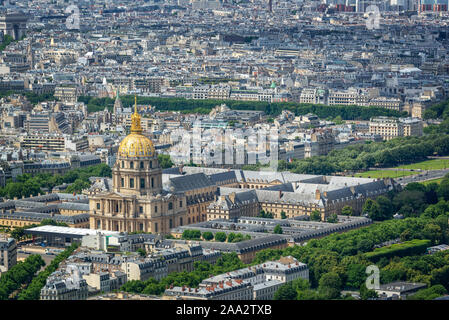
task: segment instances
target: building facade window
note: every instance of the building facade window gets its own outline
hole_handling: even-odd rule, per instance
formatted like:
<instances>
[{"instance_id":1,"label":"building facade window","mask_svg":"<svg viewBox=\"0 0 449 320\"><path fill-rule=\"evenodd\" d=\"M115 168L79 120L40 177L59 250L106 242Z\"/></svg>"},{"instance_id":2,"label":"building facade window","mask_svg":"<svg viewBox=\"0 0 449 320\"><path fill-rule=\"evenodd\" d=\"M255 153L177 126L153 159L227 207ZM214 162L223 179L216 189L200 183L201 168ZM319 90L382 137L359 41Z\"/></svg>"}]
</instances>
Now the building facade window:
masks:
<instances>
[{"instance_id":1,"label":"building facade window","mask_svg":"<svg viewBox=\"0 0 449 320\"><path fill-rule=\"evenodd\" d=\"M143 169L144 167L144 163L142 160L140 163L140 168Z\"/></svg>"},{"instance_id":2,"label":"building facade window","mask_svg":"<svg viewBox=\"0 0 449 320\"><path fill-rule=\"evenodd\" d=\"M144 178L140 178L140 188L143 189L145 188L145 179Z\"/></svg>"},{"instance_id":3,"label":"building facade window","mask_svg":"<svg viewBox=\"0 0 449 320\"><path fill-rule=\"evenodd\" d=\"M173 203L171 202L169 202L168 207L169 210L172 210L173 208Z\"/></svg>"},{"instance_id":4,"label":"building facade window","mask_svg":"<svg viewBox=\"0 0 449 320\"><path fill-rule=\"evenodd\" d=\"M134 188L134 179L132 178L130 178L130 188Z\"/></svg>"},{"instance_id":5,"label":"building facade window","mask_svg":"<svg viewBox=\"0 0 449 320\"><path fill-rule=\"evenodd\" d=\"M133 169L134 168L134 164L132 160L130 163L130 168Z\"/></svg>"}]
</instances>

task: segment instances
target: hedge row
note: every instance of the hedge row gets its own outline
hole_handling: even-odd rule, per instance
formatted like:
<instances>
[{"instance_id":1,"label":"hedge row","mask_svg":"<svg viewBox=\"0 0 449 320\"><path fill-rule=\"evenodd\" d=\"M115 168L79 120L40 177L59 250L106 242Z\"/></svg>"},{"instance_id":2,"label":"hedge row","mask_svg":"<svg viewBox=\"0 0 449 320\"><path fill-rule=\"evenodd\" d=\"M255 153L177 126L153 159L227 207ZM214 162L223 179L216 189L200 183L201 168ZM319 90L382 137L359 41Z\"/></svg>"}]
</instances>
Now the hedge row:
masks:
<instances>
[{"instance_id":1,"label":"hedge row","mask_svg":"<svg viewBox=\"0 0 449 320\"><path fill-rule=\"evenodd\" d=\"M431 241L426 239L424 240L415 239L413 240L380 248L378 248L371 252L365 253L366 258L372 261L377 261L383 257L390 258L396 256L400 257L410 255L416 255L424 253L429 246L431 245Z\"/></svg>"}]
</instances>

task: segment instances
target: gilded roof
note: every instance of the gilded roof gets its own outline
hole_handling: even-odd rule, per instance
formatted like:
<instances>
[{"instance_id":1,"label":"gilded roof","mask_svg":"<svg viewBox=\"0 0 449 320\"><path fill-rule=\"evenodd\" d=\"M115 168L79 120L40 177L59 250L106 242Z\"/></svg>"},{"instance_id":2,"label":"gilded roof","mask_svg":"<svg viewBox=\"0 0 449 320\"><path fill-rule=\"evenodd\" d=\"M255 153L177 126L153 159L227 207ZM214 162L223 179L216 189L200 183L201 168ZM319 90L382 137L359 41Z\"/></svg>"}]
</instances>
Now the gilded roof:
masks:
<instances>
[{"instance_id":1,"label":"gilded roof","mask_svg":"<svg viewBox=\"0 0 449 320\"><path fill-rule=\"evenodd\" d=\"M151 157L155 156L155 149L153 144L151 140L147 137L141 134L132 133L125 137L120 144L118 151L119 157Z\"/></svg>"}]
</instances>

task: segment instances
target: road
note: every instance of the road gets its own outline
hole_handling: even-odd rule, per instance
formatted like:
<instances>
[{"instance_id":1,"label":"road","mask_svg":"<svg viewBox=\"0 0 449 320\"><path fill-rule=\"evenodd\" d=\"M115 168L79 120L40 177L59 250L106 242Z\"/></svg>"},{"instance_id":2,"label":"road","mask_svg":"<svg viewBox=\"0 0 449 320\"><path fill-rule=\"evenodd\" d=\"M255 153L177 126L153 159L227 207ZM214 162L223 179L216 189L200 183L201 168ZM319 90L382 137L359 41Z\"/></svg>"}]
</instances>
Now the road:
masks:
<instances>
[{"instance_id":1,"label":"road","mask_svg":"<svg viewBox=\"0 0 449 320\"><path fill-rule=\"evenodd\" d=\"M409 183L416 182L421 182L423 181L436 179L444 177L445 175L449 173L449 169L442 169L440 170L422 171L417 175L401 177L402 178L395 178L394 180L398 183L402 185L405 185Z\"/></svg>"},{"instance_id":2,"label":"road","mask_svg":"<svg viewBox=\"0 0 449 320\"><path fill-rule=\"evenodd\" d=\"M52 260L57 256L55 255L49 255L45 253L45 249L37 247L21 246L20 245L17 249L17 260L19 261L23 259L23 260L30 256L32 254L40 254L45 263L45 266L41 269L43 269L50 264ZM25 253L21 253L21 251L27 252Z\"/></svg>"}]
</instances>

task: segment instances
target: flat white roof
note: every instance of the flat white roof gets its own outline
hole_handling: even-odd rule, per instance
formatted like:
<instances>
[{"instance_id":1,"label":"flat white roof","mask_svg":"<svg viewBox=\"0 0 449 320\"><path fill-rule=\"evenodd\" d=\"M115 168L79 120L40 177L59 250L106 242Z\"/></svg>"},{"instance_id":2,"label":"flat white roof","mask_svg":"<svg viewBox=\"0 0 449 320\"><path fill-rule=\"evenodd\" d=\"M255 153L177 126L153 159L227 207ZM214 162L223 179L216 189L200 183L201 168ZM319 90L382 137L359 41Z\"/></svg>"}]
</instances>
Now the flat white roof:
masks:
<instances>
[{"instance_id":1,"label":"flat white roof","mask_svg":"<svg viewBox=\"0 0 449 320\"><path fill-rule=\"evenodd\" d=\"M117 235L120 233L116 231L110 231L93 229L79 228L74 228L57 226L47 225L45 226L40 226L28 229L28 230L42 232L68 234L85 236L83 235L94 235L98 233L96 232L101 232L102 234L109 235Z\"/></svg>"}]
</instances>

